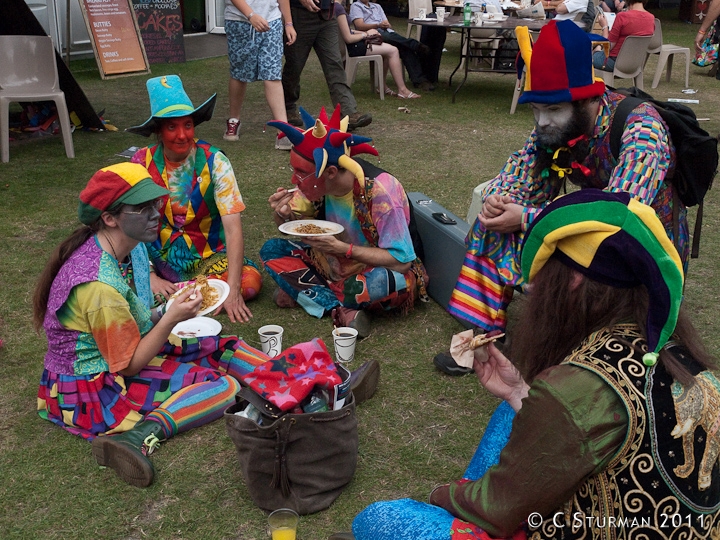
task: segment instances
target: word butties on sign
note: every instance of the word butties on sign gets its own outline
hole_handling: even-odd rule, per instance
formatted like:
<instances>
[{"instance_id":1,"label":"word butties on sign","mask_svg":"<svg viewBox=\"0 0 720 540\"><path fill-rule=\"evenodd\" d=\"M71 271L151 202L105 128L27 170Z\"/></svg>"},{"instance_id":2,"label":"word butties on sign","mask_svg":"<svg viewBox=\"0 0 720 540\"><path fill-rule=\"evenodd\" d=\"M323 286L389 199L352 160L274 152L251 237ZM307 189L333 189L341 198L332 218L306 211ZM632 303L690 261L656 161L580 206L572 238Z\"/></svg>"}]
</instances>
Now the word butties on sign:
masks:
<instances>
[{"instance_id":1,"label":"word butties on sign","mask_svg":"<svg viewBox=\"0 0 720 540\"><path fill-rule=\"evenodd\" d=\"M179 0L132 0L138 24L150 64L181 62L185 61L182 14Z\"/></svg>"},{"instance_id":2,"label":"word butties on sign","mask_svg":"<svg viewBox=\"0 0 720 540\"><path fill-rule=\"evenodd\" d=\"M82 0L81 5L88 31L92 38L92 45L103 76L149 72L147 61L134 16L129 0Z\"/></svg>"}]
</instances>

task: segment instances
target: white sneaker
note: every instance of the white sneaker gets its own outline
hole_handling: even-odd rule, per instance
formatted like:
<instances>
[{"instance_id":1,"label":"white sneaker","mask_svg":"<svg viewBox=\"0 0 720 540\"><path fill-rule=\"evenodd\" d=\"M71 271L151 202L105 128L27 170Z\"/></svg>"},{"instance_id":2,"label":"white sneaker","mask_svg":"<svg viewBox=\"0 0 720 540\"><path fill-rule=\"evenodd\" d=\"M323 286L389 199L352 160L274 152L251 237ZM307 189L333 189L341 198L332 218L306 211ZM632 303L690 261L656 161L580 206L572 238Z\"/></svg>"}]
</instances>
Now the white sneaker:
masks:
<instances>
[{"instance_id":1,"label":"white sneaker","mask_svg":"<svg viewBox=\"0 0 720 540\"><path fill-rule=\"evenodd\" d=\"M275 145L275 149L279 150L290 151L293 146L291 142L286 135L282 135L280 138L276 138Z\"/></svg>"},{"instance_id":2,"label":"white sneaker","mask_svg":"<svg viewBox=\"0 0 720 540\"><path fill-rule=\"evenodd\" d=\"M239 128L241 127L241 123L236 119L228 119L227 124L226 131L223 136L223 139L229 141L235 141L239 140Z\"/></svg>"}]
</instances>

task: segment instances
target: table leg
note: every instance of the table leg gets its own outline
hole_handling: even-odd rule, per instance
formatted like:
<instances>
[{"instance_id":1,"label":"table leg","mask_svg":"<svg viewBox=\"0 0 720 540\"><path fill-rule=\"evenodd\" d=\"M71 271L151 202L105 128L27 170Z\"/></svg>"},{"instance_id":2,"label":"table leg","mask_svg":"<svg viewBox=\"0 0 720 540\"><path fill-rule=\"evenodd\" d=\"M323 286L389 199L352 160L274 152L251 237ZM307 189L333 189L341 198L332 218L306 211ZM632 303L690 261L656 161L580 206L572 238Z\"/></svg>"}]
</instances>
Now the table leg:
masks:
<instances>
[{"instance_id":1,"label":"table leg","mask_svg":"<svg viewBox=\"0 0 720 540\"><path fill-rule=\"evenodd\" d=\"M471 58L469 51L470 51L470 28L463 28L461 30L460 59L460 62L453 73L453 75L464 61L464 75L463 79L453 93L452 103L455 103L457 93L467 80L469 69L469 65ZM450 84L452 79L452 74L450 78Z\"/></svg>"}]
</instances>

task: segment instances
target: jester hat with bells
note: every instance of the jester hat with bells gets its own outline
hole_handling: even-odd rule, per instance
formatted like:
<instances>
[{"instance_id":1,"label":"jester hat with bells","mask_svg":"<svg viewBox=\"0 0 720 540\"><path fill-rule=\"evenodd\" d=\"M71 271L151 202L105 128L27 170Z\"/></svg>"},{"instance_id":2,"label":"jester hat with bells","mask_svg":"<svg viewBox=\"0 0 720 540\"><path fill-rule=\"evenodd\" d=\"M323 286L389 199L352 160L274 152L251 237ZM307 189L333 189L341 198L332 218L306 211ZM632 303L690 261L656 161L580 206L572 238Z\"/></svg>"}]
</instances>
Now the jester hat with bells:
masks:
<instances>
[{"instance_id":1,"label":"jester hat with bells","mask_svg":"<svg viewBox=\"0 0 720 540\"><path fill-rule=\"evenodd\" d=\"M649 304L645 331L648 351L642 358L647 367L654 365L660 352L674 332L682 299L684 277L682 261L653 208L639 202L625 192L611 193L595 189L583 189L557 198L538 215L527 231L522 249L521 265L524 278L530 282L551 256L593 280L618 288L629 288L644 285L648 292Z\"/></svg>"},{"instance_id":2,"label":"jester hat with bells","mask_svg":"<svg viewBox=\"0 0 720 540\"><path fill-rule=\"evenodd\" d=\"M325 108L321 108L317 121L300 106L299 110L305 126L304 131L285 122L273 120L267 123L283 132L293 144L292 151L316 165L315 177L319 178L329 164L351 171L363 188L365 176L361 166L351 157L361 153L367 153L378 156L377 150L372 146L368 144L372 139L348 133L347 129L349 120L347 116L341 119L340 105L337 105L330 119L328 119Z\"/></svg>"},{"instance_id":3,"label":"jester hat with bells","mask_svg":"<svg viewBox=\"0 0 720 540\"><path fill-rule=\"evenodd\" d=\"M517 26L515 31L520 51L517 64L518 79L522 79L523 72L526 68L524 90L517 103L534 103L553 104L575 101L600 96L605 92L605 85L601 78L595 78L592 60L592 41L588 34L571 20L552 21L542 28L536 43L533 44L527 26ZM593 40L606 40L600 36L594 36Z\"/></svg>"}]
</instances>

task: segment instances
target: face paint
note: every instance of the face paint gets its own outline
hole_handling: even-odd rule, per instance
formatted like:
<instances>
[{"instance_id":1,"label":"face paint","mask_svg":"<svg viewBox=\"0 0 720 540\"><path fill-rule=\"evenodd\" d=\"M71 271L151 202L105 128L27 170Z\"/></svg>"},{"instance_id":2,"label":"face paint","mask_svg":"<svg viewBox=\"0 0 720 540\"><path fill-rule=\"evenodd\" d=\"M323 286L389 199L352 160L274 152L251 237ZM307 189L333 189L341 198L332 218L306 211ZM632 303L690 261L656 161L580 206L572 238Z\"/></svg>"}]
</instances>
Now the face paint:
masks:
<instances>
[{"instance_id":1,"label":"face paint","mask_svg":"<svg viewBox=\"0 0 720 540\"><path fill-rule=\"evenodd\" d=\"M124 205L122 211L117 217L117 221L120 228L126 235L134 240L141 242L152 242L157 238L160 215L160 210L164 205L162 199L156 199L140 205Z\"/></svg>"},{"instance_id":2,"label":"face paint","mask_svg":"<svg viewBox=\"0 0 720 540\"><path fill-rule=\"evenodd\" d=\"M171 161L177 162L182 161L188 156L192 149L194 144L194 122L189 115L184 117L166 119L162 120L159 134L160 140L163 145L165 156Z\"/></svg>"},{"instance_id":3,"label":"face paint","mask_svg":"<svg viewBox=\"0 0 720 540\"><path fill-rule=\"evenodd\" d=\"M584 104L567 102L558 104L531 104L535 116L538 146L557 149L570 141L581 135L590 135L592 128L590 116Z\"/></svg>"},{"instance_id":4,"label":"face paint","mask_svg":"<svg viewBox=\"0 0 720 540\"><path fill-rule=\"evenodd\" d=\"M315 175L315 165L301 156L291 150L291 157L290 161L293 171L292 182L298 187L308 200L315 201L319 200L326 194L325 171L319 179Z\"/></svg>"}]
</instances>

